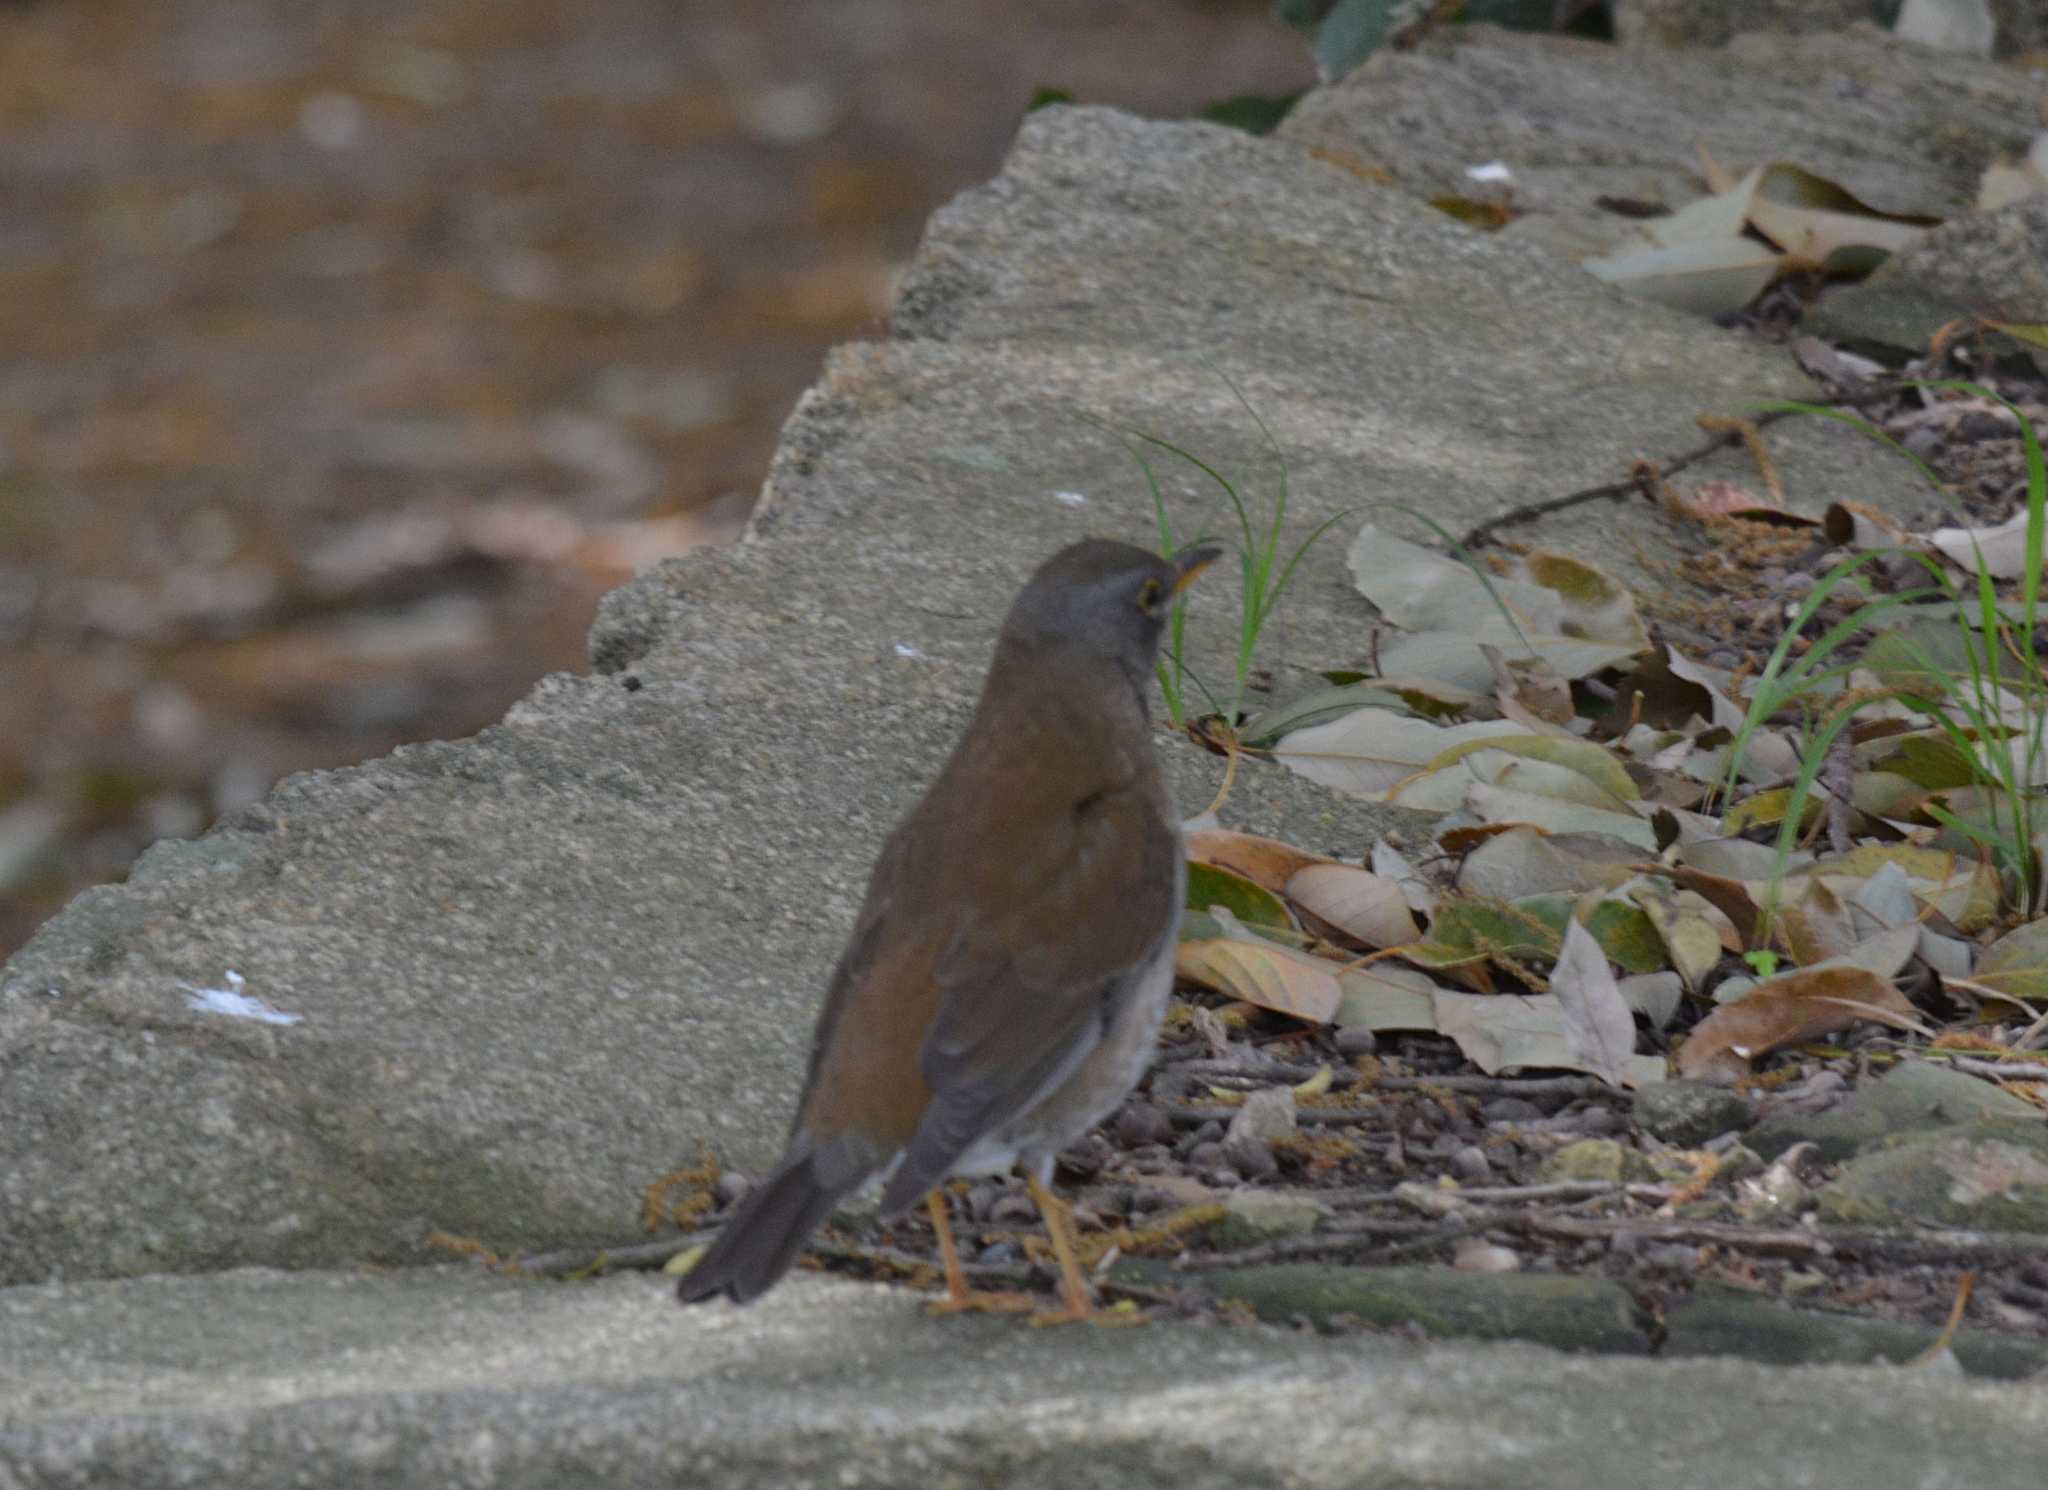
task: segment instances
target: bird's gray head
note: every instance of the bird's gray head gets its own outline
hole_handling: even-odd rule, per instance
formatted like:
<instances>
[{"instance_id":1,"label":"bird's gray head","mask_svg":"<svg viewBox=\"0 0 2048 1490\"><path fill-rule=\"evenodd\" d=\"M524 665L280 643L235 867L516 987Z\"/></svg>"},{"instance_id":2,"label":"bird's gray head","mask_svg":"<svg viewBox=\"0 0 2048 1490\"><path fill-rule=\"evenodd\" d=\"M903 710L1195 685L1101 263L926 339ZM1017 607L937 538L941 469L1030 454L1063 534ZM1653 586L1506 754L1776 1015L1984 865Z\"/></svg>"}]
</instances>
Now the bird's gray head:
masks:
<instances>
[{"instance_id":1,"label":"bird's gray head","mask_svg":"<svg viewBox=\"0 0 2048 1490\"><path fill-rule=\"evenodd\" d=\"M1036 571L1014 603L1003 626L1004 643L1108 657L1140 679L1152 667L1175 596L1221 553L1214 547L1189 546L1170 558L1121 542L1096 539L1074 543L1055 554Z\"/></svg>"}]
</instances>

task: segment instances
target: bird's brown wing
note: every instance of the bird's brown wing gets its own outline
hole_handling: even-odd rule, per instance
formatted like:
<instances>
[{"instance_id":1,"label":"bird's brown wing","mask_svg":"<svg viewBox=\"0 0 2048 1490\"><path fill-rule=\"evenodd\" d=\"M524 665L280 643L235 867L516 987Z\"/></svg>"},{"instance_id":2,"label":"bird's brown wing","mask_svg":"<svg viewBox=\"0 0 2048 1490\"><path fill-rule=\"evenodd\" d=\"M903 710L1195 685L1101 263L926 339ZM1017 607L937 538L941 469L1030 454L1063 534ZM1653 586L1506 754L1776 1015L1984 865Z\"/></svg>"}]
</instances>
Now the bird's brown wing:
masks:
<instances>
[{"instance_id":1,"label":"bird's brown wing","mask_svg":"<svg viewBox=\"0 0 2048 1490\"><path fill-rule=\"evenodd\" d=\"M979 887L933 964L939 1007L917 1059L931 1099L882 1200L886 1211L909 1205L940 1179L974 1142L1029 1109L1095 1049L1133 978L1148 962L1172 926L1177 836L1163 818L1153 779L1145 772L1127 783L1085 799L1048 821L1038 842L985 845L993 881Z\"/></svg>"},{"instance_id":2,"label":"bird's brown wing","mask_svg":"<svg viewBox=\"0 0 2048 1490\"><path fill-rule=\"evenodd\" d=\"M891 918L893 901L888 888L896 882L904 849L904 835L900 828L887 839L873 867L864 900L847 944L832 972L814 1029L802 1096L792 1120L792 1137L801 1129L818 1086L821 1064L835 1039L848 1008L870 976Z\"/></svg>"}]
</instances>

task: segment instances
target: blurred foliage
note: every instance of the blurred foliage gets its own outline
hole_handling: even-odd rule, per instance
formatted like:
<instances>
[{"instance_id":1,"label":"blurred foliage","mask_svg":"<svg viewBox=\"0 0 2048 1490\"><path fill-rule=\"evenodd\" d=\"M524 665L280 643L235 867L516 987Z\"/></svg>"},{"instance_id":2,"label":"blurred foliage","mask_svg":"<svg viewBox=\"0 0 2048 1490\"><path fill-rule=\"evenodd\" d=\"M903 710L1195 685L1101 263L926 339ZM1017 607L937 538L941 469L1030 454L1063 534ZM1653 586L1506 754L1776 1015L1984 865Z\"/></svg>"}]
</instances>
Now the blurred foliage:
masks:
<instances>
[{"instance_id":1,"label":"blurred foliage","mask_svg":"<svg viewBox=\"0 0 2048 1490\"><path fill-rule=\"evenodd\" d=\"M1447 24L1483 22L1529 31L1560 31L1610 38L1611 30L1605 6L1594 0L1275 0L1275 14L1307 37L1323 81L1338 80L1381 46L1412 41L1428 29Z\"/></svg>"}]
</instances>

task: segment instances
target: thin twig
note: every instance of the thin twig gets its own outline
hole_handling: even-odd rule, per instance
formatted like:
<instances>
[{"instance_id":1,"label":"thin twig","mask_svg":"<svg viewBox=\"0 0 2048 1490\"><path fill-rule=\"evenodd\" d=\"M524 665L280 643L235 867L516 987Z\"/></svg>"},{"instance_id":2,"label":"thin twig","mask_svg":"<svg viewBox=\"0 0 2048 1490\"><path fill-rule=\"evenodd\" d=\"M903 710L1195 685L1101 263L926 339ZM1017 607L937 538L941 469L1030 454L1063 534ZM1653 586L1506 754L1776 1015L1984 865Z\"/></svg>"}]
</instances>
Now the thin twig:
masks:
<instances>
[{"instance_id":1,"label":"thin twig","mask_svg":"<svg viewBox=\"0 0 2048 1490\"><path fill-rule=\"evenodd\" d=\"M1470 529L1458 542L1458 547L1469 552L1490 541L1493 534L1501 528L1527 523L1548 515L1599 500L1618 500L1639 493L1654 501L1654 486L1631 477L1590 487L1558 497L1519 505ZM1743 443L1758 431L1793 415L1794 410L1771 410L1743 425L1717 434L1706 443L1659 465L1656 472L1660 479L1667 478L1720 451ZM1906 390L1904 384L1882 383L1831 398L1813 401L1823 407L1853 407L1882 402Z\"/></svg>"},{"instance_id":2,"label":"thin twig","mask_svg":"<svg viewBox=\"0 0 2048 1490\"><path fill-rule=\"evenodd\" d=\"M1678 1187L1668 1184L1634 1183L1594 1180L1503 1186L1479 1186L1429 1191L1431 1196L1464 1203L1496 1204L1554 1200L1577 1200L1610 1195L1663 1204ZM1303 1195L1334 1207L1410 1203L1399 1189L1377 1186L1322 1189L1283 1189L1282 1193Z\"/></svg>"},{"instance_id":3,"label":"thin twig","mask_svg":"<svg viewBox=\"0 0 2048 1490\"><path fill-rule=\"evenodd\" d=\"M1562 1077L1524 1079L1455 1075L1429 1076L1382 1075L1373 1080L1372 1087L1394 1090L1418 1090L1432 1088L1468 1095L1529 1097L1542 1096L1561 1096L1571 1098L1620 1095L1616 1089L1594 1078Z\"/></svg>"},{"instance_id":4,"label":"thin twig","mask_svg":"<svg viewBox=\"0 0 2048 1490\"><path fill-rule=\"evenodd\" d=\"M1529 1212L1502 1222L1513 1230L1561 1240L1610 1242L1624 1237L1637 1242L1721 1246L1733 1250L1796 1258L1852 1256L1915 1264L2016 1261L2040 1256L2040 1239L2021 1234L2001 1236L1975 1232L1900 1232L1869 1228L1831 1228L1819 1230L1756 1230L1732 1224L1564 1218Z\"/></svg>"},{"instance_id":5,"label":"thin twig","mask_svg":"<svg viewBox=\"0 0 2048 1490\"><path fill-rule=\"evenodd\" d=\"M1298 1107L1294 1115L1299 1125L1333 1127L1360 1125L1385 1120L1389 1115L1382 1109L1359 1109ZM1211 1121L1227 1123L1244 1109L1237 1105L1165 1103L1159 1108L1175 1126L1198 1128Z\"/></svg>"},{"instance_id":6,"label":"thin twig","mask_svg":"<svg viewBox=\"0 0 2048 1490\"><path fill-rule=\"evenodd\" d=\"M1942 1063L1963 1072L1999 1080L2012 1080L2041 1082L2048 1081L2048 1062L2006 1062L1952 1055L1941 1052L1930 1052L1943 1057Z\"/></svg>"},{"instance_id":7,"label":"thin twig","mask_svg":"<svg viewBox=\"0 0 2048 1490\"><path fill-rule=\"evenodd\" d=\"M880 1265L899 1270L938 1270L938 1259L892 1247L866 1246L817 1237L808 1242L805 1250L808 1254L828 1260L858 1262L873 1266ZM1030 1283L1036 1274L1036 1265L1026 1261L1011 1263L978 1263L963 1260L961 1266L964 1277L985 1282L1021 1285Z\"/></svg>"},{"instance_id":8,"label":"thin twig","mask_svg":"<svg viewBox=\"0 0 2048 1490\"><path fill-rule=\"evenodd\" d=\"M1173 1261L1174 1271L1201 1272L1252 1266L1307 1257L1342 1257L1385 1250L1391 1241L1410 1248L1421 1244L1436 1245L1500 1224L1504 1217L1460 1218L1456 1222L1392 1221L1375 1223L1339 1234L1320 1234L1285 1238L1232 1252L1186 1255Z\"/></svg>"},{"instance_id":9,"label":"thin twig","mask_svg":"<svg viewBox=\"0 0 2048 1490\"><path fill-rule=\"evenodd\" d=\"M1219 1078L1237 1078L1278 1082L1297 1083L1313 1079L1324 1067L1302 1063L1256 1060L1219 1060L1202 1058L1178 1062L1175 1068L1177 1072ZM1360 1078L1352 1068L1331 1066L1331 1086L1340 1087L1356 1084Z\"/></svg>"},{"instance_id":10,"label":"thin twig","mask_svg":"<svg viewBox=\"0 0 2048 1490\"><path fill-rule=\"evenodd\" d=\"M710 1242L718 1233L713 1228L655 1242L638 1242L600 1248L567 1249L533 1254L518 1258L511 1267L519 1273L539 1277L597 1276L616 1271L659 1270L673 1257L693 1246Z\"/></svg>"}]
</instances>

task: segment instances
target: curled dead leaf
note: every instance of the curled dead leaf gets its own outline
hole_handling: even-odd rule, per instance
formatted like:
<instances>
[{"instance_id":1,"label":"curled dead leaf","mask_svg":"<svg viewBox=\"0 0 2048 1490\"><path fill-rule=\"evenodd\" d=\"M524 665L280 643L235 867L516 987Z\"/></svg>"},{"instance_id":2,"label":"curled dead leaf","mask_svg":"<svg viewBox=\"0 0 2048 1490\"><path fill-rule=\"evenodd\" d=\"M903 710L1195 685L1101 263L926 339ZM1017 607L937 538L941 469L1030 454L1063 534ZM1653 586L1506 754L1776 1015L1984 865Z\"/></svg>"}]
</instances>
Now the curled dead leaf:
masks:
<instances>
[{"instance_id":1,"label":"curled dead leaf","mask_svg":"<svg viewBox=\"0 0 2048 1490\"><path fill-rule=\"evenodd\" d=\"M1796 971L1758 984L1750 993L1715 1010L1695 1028L1676 1055L1675 1066L1680 1078L1731 1081L1749 1073L1753 1061L1781 1047L1839 1032L1862 1019L1892 1015L1910 1021L1916 1011L1890 981L1862 968L1832 967Z\"/></svg>"},{"instance_id":2,"label":"curled dead leaf","mask_svg":"<svg viewBox=\"0 0 2048 1490\"><path fill-rule=\"evenodd\" d=\"M1190 862L1209 865L1234 873L1277 894L1284 892L1290 879L1306 866L1335 862L1276 839L1221 829L1209 829L1186 834L1185 853Z\"/></svg>"},{"instance_id":3,"label":"curled dead leaf","mask_svg":"<svg viewBox=\"0 0 2048 1490\"><path fill-rule=\"evenodd\" d=\"M1224 938L1215 938L1180 943L1176 950L1176 974L1215 992L1316 1024L1327 1024L1337 1009L1341 991L1338 965L1302 953Z\"/></svg>"},{"instance_id":4,"label":"curled dead leaf","mask_svg":"<svg viewBox=\"0 0 2048 1490\"><path fill-rule=\"evenodd\" d=\"M1288 900L1330 926L1373 948L1388 948L1417 940L1421 935L1399 883L1357 866L1321 862L1303 867L1288 881L1285 892Z\"/></svg>"}]
</instances>

